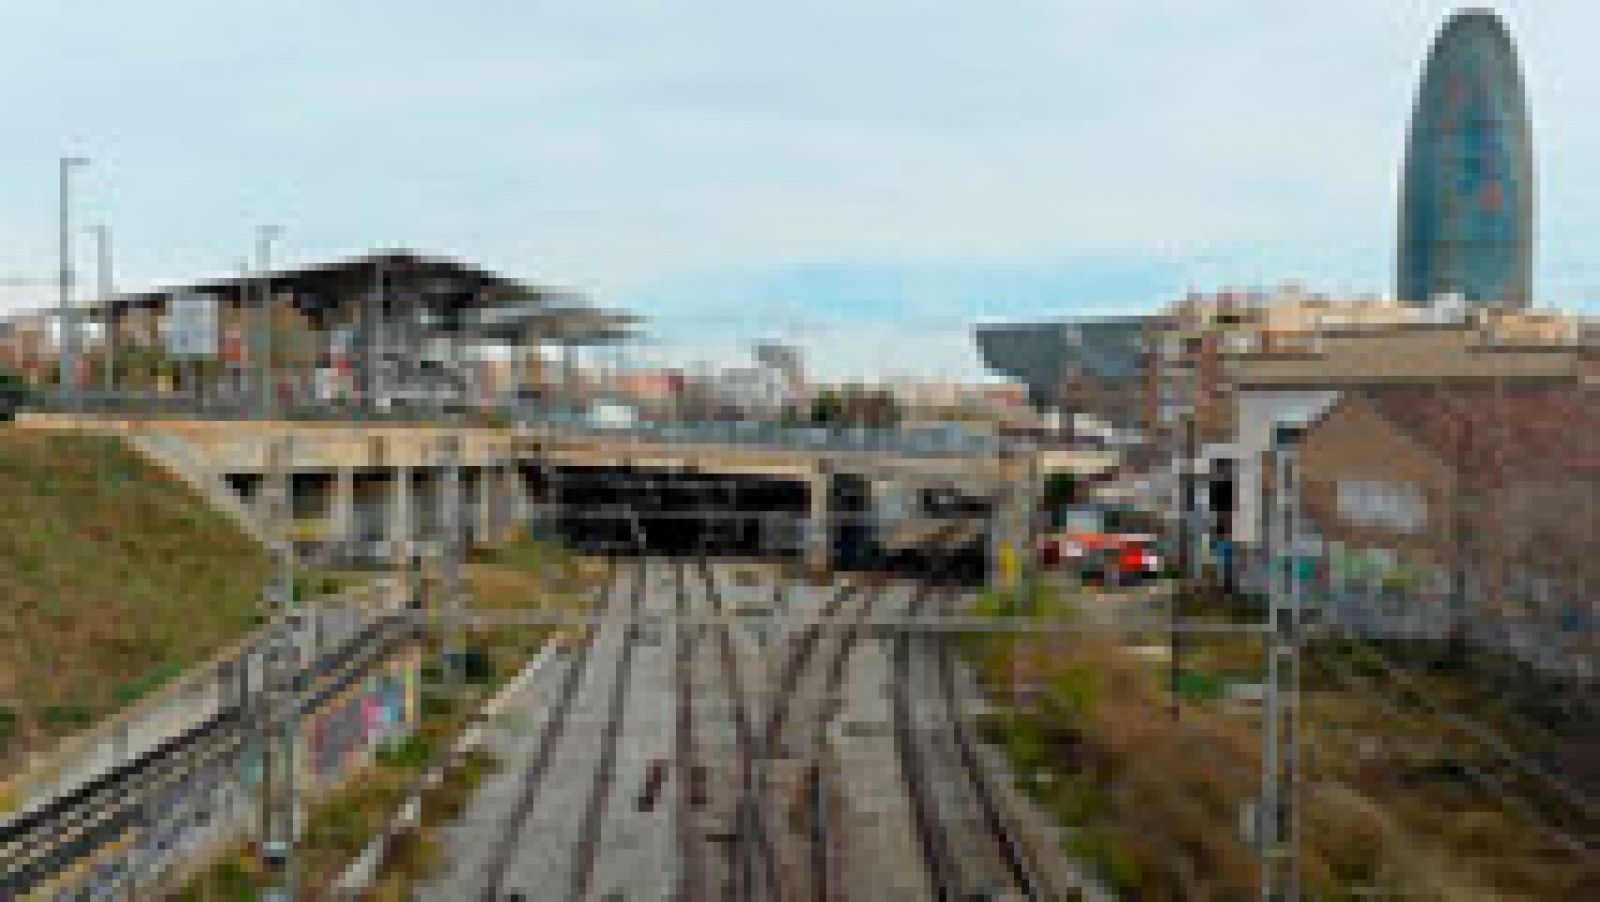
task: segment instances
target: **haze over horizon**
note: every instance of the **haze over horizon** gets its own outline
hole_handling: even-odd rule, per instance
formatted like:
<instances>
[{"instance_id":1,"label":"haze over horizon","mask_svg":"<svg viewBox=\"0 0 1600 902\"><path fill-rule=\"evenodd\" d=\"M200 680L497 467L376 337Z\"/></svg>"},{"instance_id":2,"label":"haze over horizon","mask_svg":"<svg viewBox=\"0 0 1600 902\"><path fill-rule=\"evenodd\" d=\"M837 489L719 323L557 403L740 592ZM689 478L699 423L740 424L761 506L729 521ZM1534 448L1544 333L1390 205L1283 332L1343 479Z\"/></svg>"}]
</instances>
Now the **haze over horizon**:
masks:
<instances>
[{"instance_id":1,"label":"haze over horizon","mask_svg":"<svg viewBox=\"0 0 1600 902\"><path fill-rule=\"evenodd\" d=\"M223 8L196 0L154 0L81 17L71 9L0 3L0 29L14 40L1 66L11 138L0 150L0 277L50 279L55 267L55 157L66 152L95 159L77 180L76 222L113 225L121 286L132 288L236 270L260 222L285 226L281 255L291 265L392 245L450 254L646 315L662 356L737 359L750 341L775 337L805 344L813 365L827 375L977 375L969 322L1147 310L1188 289L1298 282L1330 294L1391 291L1396 189L1405 128L1425 54L1453 4L1431 1L1288 5L1258 0L1155 8L1029 0L997 9L887 0L865 7L836 0L772 9L714 0L685 7L655 0L508 5L285 1L268 8ZM1587 61L1600 10L1572 2L1499 3L1519 47L1533 123L1537 193L1537 304L1599 310L1600 276L1583 253L1600 226L1600 180L1585 163L1600 150L1600 76ZM2 289L0 308L54 301L49 285ZM79 239L79 273L91 276L88 240Z\"/></svg>"}]
</instances>

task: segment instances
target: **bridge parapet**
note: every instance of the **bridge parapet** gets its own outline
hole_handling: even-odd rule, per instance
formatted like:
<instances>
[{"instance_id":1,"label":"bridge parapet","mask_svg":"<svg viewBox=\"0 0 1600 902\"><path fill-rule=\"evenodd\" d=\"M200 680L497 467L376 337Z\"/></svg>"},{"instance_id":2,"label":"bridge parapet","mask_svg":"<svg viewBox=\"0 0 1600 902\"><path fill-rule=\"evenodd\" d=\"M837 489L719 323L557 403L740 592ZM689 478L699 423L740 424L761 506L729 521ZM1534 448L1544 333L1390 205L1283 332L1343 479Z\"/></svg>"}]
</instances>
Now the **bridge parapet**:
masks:
<instances>
[{"instance_id":1,"label":"bridge parapet","mask_svg":"<svg viewBox=\"0 0 1600 902\"><path fill-rule=\"evenodd\" d=\"M556 462L600 466L652 466L805 478L824 469L846 470L877 478L953 477L1000 484L1061 471L1092 475L1110 468L1116 460L1105 452L1032 446L983 437L954 438L896 434L891 430L828 430L755 423L653 425L611 429L568 423L525 423L513 429L428 423L404 425L384 423L172 419L168 420L130 420L88 415L32 414L21 418L22 426L120 433L168 433L178 436L217 472L240 474L265 472L265 436L289 433L295 437L292 467L301 471L439 466L439 436L448 433L460 436L463 463L552 460Z\"/></svg>"}]
</instances>

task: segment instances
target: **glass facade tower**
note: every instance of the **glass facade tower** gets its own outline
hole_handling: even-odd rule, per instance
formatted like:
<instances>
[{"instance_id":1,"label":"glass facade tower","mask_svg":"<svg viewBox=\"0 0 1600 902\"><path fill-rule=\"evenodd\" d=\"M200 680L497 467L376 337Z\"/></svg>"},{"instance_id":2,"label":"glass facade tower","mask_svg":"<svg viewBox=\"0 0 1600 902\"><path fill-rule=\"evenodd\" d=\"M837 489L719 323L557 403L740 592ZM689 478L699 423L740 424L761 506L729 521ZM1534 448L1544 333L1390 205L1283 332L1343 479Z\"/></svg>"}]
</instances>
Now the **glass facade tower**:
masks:
<instances>
[{"instance_id":1,"label":"glass facade tower","mask_svg":"<svg viewBox=\"0 0 1600 902\"><path fill-rule=\"evenodd\" d=\"M1534 190L1531 142L1522 83L1512 41L1504 25L1492 12L1472 10L1455 14L1439 32L1427 61L1412 116L1401 183L1396 293L1401 300L1426 301L1445 292L1461 295L1468 303L1525 307L1531 298Z\"/></svg>"}]
</instances>

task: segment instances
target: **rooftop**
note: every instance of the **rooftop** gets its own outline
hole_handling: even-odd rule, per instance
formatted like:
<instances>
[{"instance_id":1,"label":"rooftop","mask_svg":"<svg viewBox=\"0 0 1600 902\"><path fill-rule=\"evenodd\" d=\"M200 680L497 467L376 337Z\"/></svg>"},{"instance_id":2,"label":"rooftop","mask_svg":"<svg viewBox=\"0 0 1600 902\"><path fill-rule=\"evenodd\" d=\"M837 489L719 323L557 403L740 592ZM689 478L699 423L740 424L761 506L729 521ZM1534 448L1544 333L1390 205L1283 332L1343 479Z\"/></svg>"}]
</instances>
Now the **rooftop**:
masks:
<instances>
[{"instance_id":1,"label":"rooftop","mask_svg":"<svg viewBox=\"0 0 1600 902\"><path fill-rule=\"evenodd\" d=\"M1532 386L1453 388L1409 386L1364 391L1358 397L1379 415L1464 474L1481 481L1500 482L1510 475L1536 476L1584 471L1600 475L1600 392L1575 386Z\"/></svg>"},{"instance_id":2,"label":"rooftop","mask_svg":"<svg viewBox=\"0 0 1600 902\"><path fill-rule=\"evenodd\" d=\"M244 273L124 293L107 304L89 304L86 317L96 320L138 309L164 310L174 298L198 293L247 303L266 287L275 295L289 293L298 309L312 317L330 316L342 308L354 308L361 299L381 296L391 308L422 308L431 326L478 337L510 341L532 337L568 343L608 341L627 336L639 318L594 307L579 292L528 283L448 256L427 254L405 249L391 249L340 258L318 264L273 270L265 274ZM347 319L357 315L354 309L343 312Z\"/></svg>"}]
</instances>

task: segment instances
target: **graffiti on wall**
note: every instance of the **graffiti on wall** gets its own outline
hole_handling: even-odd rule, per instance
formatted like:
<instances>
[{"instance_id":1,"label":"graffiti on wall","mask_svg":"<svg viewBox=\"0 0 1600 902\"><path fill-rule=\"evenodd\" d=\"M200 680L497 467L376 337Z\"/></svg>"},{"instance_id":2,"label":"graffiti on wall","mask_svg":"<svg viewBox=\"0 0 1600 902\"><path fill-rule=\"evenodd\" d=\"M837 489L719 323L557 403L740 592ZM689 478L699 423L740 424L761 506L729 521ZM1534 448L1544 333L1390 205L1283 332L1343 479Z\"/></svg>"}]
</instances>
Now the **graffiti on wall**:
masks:
<instances>
[{"instance_id":1,"label":"graffiti on wall","mask_svg":"<svg viewBox=\"0 0 1600 902\"><path fill-rule=\"evenodd\" d=\"M355 685L311 717L305 732L304 775L315 784L334 782L362 763L370 752L388 738L401 734L415 721L415 656L406 655L391 662Z\"/></svg>"}]
</instances>

